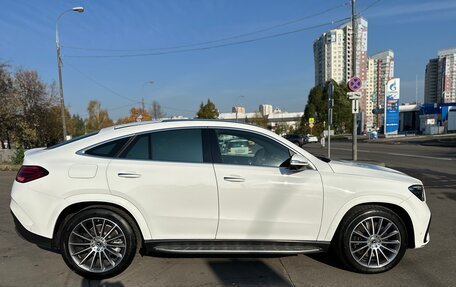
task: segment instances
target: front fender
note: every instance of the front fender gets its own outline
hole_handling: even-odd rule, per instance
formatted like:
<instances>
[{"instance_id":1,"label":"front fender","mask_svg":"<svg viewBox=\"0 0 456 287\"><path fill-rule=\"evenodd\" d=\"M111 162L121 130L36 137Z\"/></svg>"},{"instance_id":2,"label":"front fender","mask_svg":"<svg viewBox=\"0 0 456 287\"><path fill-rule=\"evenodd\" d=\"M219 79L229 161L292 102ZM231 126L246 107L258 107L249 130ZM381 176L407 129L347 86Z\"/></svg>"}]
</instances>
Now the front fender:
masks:
<instances>
[{"instance_id":1,"label":"front fender","mask_svg":"<svg viewBox=\"0 0 456 287\"><path fill-rule=\"evenodd\" d=\"M332 218L333 219L325 218L328 223L325 227L322 223L322 225L318 239L324 241L331 241L340 223L349 210L358 205L365 204L374 204L379 203L390 204L398 206L405 200L399 197L380 195L370 195L368 196L363 196L357 197L344 204L335 214ZM329 217L326 213L325 211L325 215Z\"/></svg>"}]
</instances>

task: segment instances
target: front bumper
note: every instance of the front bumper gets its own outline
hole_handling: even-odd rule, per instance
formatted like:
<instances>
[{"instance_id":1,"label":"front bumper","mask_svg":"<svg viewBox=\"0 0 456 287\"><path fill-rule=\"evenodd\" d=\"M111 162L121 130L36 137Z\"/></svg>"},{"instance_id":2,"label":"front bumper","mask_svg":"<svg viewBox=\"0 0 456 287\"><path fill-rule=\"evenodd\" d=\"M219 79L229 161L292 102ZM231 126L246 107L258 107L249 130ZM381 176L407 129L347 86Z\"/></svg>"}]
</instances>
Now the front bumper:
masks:
<instances>
[{"instance_id":1,"label":"front bumper","mask_svg":"<svg viewBox=\"0 0 456 287\"><path fill-rule=\"evenodd\" d=\"M15 215L11 209L11 213L14 221L16 231L19 236L27 241L28 241L44 249L57 251L58 250L54 245L53 247L53 243L52 239L41 236L31 232L26 229L21 223Z\"/></svg>"}]
</instances>

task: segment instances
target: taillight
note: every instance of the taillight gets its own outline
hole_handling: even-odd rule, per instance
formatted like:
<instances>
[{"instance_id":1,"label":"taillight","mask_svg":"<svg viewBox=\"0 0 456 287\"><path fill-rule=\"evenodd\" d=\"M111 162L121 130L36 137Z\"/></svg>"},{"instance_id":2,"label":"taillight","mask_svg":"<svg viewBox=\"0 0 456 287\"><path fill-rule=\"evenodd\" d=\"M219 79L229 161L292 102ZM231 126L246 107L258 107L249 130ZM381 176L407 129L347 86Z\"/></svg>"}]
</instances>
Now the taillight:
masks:
<instances>
[{"instance_id":1,"label":"taillight","mask_svg":"<svg viewBox=\"0 0 456 287\"><path fill-rule=\"evenodd\" d=\"M24 183L32 181L43 177L49 174L47 170L42 167L38 166L29 166L25 165L20 168L16 177L16 181L22 183Z\"/></svg>"}]
</instances>

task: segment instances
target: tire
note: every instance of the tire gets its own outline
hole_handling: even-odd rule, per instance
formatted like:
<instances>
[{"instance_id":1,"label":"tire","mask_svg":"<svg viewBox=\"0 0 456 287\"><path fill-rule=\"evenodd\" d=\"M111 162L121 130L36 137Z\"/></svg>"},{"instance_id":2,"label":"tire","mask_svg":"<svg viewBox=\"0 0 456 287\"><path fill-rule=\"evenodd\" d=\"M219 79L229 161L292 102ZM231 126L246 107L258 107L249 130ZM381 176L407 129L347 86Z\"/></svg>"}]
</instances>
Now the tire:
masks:
<instances>
[{"instance_id":1,"label":"tire","mask_svg":"<svg viewBox=\"0 0 456 287\"><path fill-rule=\"evenodd\" d=\"M394 211L381 206L370 205L366 206L355 207L347 214L341 222L338 234L334 243L336 253L343 264L351 270L362 273L379 273L387 271L394 267L403 257L407 248L408 237L405 225L401 218Z\"/></svg>"},{"instance_id":2,"label":"tire","mask_svg":"<svg viewBox=\"0 0 456 287\"><path fill-rule=\"evenodd\" d=\"M124 217L120 215L122 212L100 208L90 208L82 211L76 214L67 221L63 229L60 245L63 259L68 266L78 274L86 278L95 279L103 279L112 277L117 275L124 271L130 264L135 256L137 243L135 233L132 227Z\"/></svg>"}]
</instances>

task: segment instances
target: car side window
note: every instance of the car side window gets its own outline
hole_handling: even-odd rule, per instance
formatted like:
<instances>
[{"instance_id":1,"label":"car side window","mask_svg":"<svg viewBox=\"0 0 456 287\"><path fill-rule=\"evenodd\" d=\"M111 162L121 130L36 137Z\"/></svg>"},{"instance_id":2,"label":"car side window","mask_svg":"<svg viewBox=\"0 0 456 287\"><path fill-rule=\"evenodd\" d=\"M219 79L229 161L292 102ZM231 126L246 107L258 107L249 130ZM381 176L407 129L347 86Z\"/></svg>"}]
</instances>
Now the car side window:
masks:
<instances>
[{"instance_id":1,"label":"car side window","mask_svg":"<svg viewBox=\"0 0 456 287\"><path fill-rule=\"evenodd\" d=\"M130 137L125 137L127 138L123 138L107 142L94 147L85 151L84 153L90 155L98 156L103 157L114 157L118 154L125 144L129 141Z\"/></svg>"},{"instance_id":2,"label":"car side window","mask_svg":"<svg viewBox=\"0 0 456 287\"><path fill-rule=\"evenodd\" d=\"M203 163L203 152L202 133L201 129L181 129L179 130L171 130L151 133L151 142L152 160L180 162L197 163Z\"/></svg>"},{"instance_id":3,"label":"car side window","mask_svg":"<svg viewBox=\"0 0 456 287\"><path fill-rule=\"evenodd\" d=\"M218 146L219 159L221 163L228 164L274 167L279 167L291 158L289 149L273 140L263 136L253 133L235 130L221 129L215 130Z\"/></svg>"},{"instance_id":4,"label":"car side window","mask_svg":"<svg viewBox=\"0 0 456 287\"><path fill-rule=\"evenodd\" d=\"M120 157L121 158L129 159L146 160L150 159L150 157L149 134L143 134L135 137L135 138L130 144L122 153Z\"/></svg>"}]
</instances>

